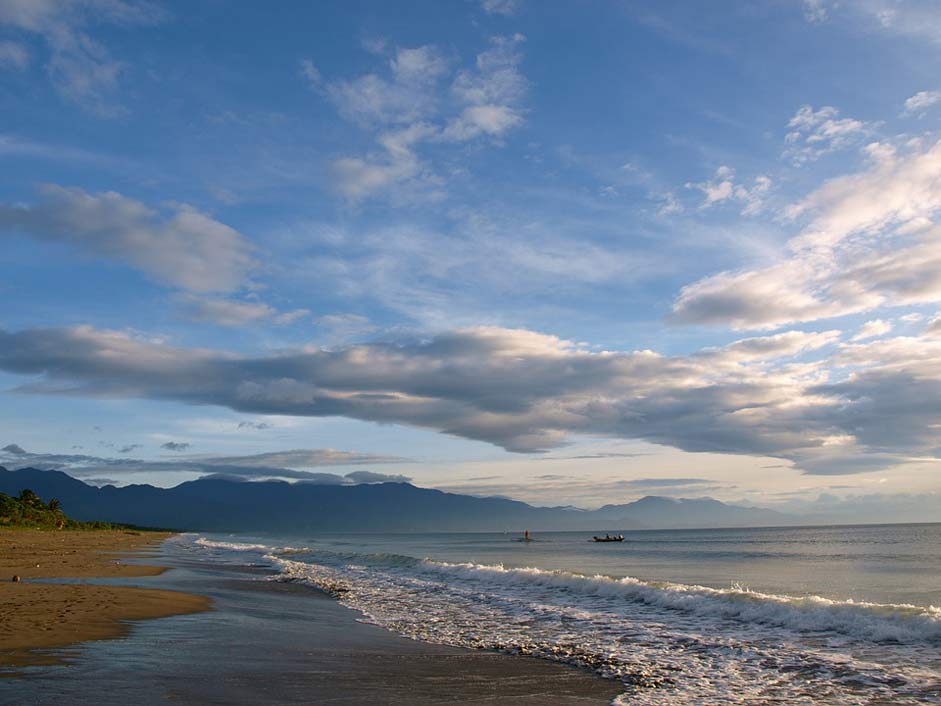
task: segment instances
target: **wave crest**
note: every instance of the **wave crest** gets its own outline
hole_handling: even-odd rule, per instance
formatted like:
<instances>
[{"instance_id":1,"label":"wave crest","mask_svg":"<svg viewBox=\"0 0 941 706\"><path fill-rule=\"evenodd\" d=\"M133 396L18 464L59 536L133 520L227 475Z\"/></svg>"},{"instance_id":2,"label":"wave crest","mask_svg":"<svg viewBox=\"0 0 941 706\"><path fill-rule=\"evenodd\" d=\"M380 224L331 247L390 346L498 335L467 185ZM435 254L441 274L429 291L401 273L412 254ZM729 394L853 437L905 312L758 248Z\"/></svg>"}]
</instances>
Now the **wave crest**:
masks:
<instances>
[{"instance_id":1,"label":"wave crest","mask_svg":"<svg viewBox=\"0 0 941 706\"><path fill-rule=\"evenodd\" d=\"M586 595L618 597L648 605L706 616L791 629L800 632L833 632L878 642L916 643L941 641L941 609L933 606L924 607L908 604L884 604L851 600L836 600L814 595L800 597L762 593L741 587L718 589L703 586L661 582L649 582L631 577L617 579L601 575L587 576L561 571L551 571L534 568L505 568L500 565L427 561L423 563L428 570L454 575L466 580L486 580L522 586L538 586Z\"/></svg>"}]
</instances>

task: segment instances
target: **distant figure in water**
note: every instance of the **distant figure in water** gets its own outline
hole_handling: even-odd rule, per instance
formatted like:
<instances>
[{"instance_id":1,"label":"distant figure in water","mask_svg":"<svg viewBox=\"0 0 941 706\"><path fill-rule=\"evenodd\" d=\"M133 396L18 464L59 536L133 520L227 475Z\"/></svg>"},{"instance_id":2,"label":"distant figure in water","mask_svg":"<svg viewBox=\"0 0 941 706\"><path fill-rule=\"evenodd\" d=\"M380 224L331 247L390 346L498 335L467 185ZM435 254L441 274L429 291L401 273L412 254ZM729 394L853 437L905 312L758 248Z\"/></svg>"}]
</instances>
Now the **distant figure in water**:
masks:
<instances>
[{"instance_id":1,"label":"distant figure in water","mask_svg":"<svg viewBox=\"0 0 941 706\"><path fill-rule=\"evenodd\" d=\"M525 541L529 541L530 539L530 535L528 530L524 530L524 539Z\"/></svg>"}]
</instances>

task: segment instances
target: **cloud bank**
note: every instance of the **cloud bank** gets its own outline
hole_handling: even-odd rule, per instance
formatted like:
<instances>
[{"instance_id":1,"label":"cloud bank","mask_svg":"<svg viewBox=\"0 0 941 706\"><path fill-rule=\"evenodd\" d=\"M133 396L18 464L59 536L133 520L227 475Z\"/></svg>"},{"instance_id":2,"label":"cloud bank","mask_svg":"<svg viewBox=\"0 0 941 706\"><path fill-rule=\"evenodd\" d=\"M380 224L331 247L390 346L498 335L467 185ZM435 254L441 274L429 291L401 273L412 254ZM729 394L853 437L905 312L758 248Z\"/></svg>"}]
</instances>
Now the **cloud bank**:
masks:
<instances>
[{"instance_id":1,"label":"cloud bank","mask_svg":"<svg viewBox=\"0 0 941 706\"><path fill-rule=\"evenodd\" d=\"M0 332L0 370L39 378L18 388L22 392L108 397L134 397L223 406L240 412L305 416L340 416L375 422L406 424L491 443L515 452L536 452L559 446L572 434L640 439L685 450L773 456L786 459L813 473L850 473L917 460L937 460L938 432L935 421L941 414L941 339L904 337L837 344L839 332L791 332L743 340L683 357L665 357L652 351L594 352L555 337L523 330L480 328L447 332L424 339L294 351L256 357L138 340L124 333L79 327ZM277 457L270 457L264 464L287 465ZM230 465L243 465L243 459L229 459Z\"/></svg>"},{"instance_id":2,"label":"cloud bank","mask_svg":"<svg viewBox=\"0 0 941 706\"><path fill-rule=\"evenodd\" d=\"M276 478L330 485L345 485L387 482L410 482L410 477L398 474L386 474L373 471L354 471L343 475L305 470L320 467L381 464L402 462L402 458L330 449L301 449L241 456L185 456L159 461L124 458L108 458L82 454L56 454L32 453L15 444L10 444L0 450L0 465L17 468L28 466L66 471L71 475L85 479L94 479L103 474L126 477L130 475L181 472L246 479ZM163 444L163 448L173 451L185 451L189 444Z\"/></svg>"}]
</instances>

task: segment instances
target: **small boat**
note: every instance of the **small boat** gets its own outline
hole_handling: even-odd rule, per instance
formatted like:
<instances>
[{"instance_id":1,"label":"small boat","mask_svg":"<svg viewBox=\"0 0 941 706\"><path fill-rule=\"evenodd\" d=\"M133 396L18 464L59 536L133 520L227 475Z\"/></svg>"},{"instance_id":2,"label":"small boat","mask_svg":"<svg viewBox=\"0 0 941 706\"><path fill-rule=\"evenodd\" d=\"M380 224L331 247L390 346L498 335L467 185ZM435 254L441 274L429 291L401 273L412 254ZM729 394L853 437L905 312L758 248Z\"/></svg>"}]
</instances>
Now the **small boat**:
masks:
<instances>
[{"instance_id":1,"label":"small boat","mask_svg":"<svg viewBox=\"0 0 941 706\"><path fill-rule=\"evenodd\" d=\"M612 535L605 535L604 537L594 536L592 538L594 542L624 542L624 536L622 535L610 536Z\"/></svg>"}]
</instances>

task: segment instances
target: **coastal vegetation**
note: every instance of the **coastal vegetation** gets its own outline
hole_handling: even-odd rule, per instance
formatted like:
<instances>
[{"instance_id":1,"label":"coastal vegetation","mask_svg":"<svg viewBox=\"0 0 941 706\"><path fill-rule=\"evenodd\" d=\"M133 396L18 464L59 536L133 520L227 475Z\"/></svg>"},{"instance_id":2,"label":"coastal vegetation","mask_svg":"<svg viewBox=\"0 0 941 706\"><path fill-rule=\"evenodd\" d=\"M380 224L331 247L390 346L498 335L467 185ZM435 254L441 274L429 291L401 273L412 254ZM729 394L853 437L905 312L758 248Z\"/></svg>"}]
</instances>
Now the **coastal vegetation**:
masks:
<instances>
[{"instance_id":1,"label":"coastal vegetation","mask_svg":"<svg viewBox=\"0 0 941 706\"><path fill-rule=\"evenodd\" d=\"M36 493L30 489L22 489L16 497L0 492L0 528L23 529L73 530L132 529L130 525L117 524L97 521L90 522L74 520L65 514L58 499L53 498L46 502Z\"/></svg>"}]
</instances>

